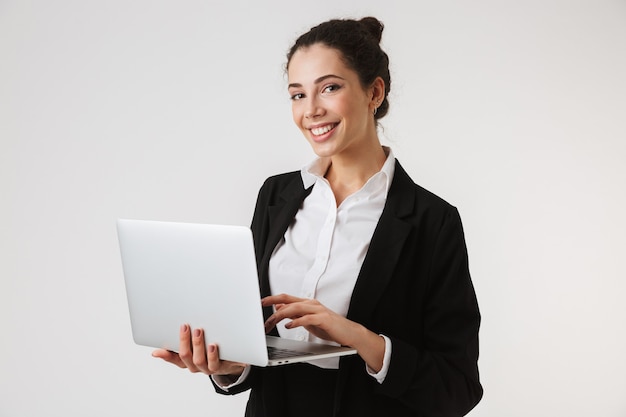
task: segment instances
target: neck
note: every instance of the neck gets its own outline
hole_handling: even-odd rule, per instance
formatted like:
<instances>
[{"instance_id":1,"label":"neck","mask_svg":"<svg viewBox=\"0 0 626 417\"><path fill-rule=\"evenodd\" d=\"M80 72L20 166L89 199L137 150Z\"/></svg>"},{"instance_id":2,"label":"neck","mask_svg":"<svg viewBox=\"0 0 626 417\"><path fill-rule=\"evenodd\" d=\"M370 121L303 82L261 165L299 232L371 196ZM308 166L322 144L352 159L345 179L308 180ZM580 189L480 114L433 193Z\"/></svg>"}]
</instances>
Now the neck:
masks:
<instances>
[{"instance_id":1,"label":"neck","mask_svg":"<svg viewBox=\"0 0 626 417\"><path fill-rule=\"evenodd\" d=\"M335 195L337 206L347 197L362 188L365 183L375 174L380 171L385 162L387 157L380 143L377 141L375 146L371 146L366 148L361 148L356 152L346 155L336 155L331 158L331 164L325 175Z\"/></svg>"}]
</instances>

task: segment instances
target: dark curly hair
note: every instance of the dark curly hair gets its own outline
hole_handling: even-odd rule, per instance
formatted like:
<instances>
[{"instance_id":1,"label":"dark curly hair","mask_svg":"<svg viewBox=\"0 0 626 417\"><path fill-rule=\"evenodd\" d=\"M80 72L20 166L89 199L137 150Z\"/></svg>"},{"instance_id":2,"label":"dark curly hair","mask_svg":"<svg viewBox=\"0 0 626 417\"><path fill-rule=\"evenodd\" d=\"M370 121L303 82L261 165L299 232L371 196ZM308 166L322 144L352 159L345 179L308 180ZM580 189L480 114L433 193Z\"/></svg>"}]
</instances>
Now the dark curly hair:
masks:
<instances>
[{"instance_id":1,"label":"dark curly hair","mask_svg":"<svg viewBox=\"0 0 626 417\"><path fill-rule=\"evenodd\" d=\"M341 54L346 65L357 73L363 88L368 88L377 77L381 77L385 85L385 98L378 108L374 117L378 120L386 115L389 109L388 96L391 86L388 55L380 48L380 42L384 26L379 20L373 17L366 17L359 20L345 19L334 19L320 24L312 28L298 38L287 54L287 69L294 54L300 49L319 43L338 50Z\"/></svg>"}]
</instances>

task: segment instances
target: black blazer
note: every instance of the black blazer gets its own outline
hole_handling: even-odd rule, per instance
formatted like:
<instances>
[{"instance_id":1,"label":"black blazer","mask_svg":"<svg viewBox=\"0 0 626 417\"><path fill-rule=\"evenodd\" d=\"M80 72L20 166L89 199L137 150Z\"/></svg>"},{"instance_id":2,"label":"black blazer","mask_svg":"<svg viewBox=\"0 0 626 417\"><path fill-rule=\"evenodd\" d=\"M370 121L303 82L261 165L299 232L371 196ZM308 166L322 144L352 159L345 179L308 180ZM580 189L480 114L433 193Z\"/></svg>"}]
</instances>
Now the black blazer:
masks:
<instances>
[{"instance_id":1,"label":"black blazer","mask_svg":"<svg viewBox=\"0 0 626 417\"><path fill-rule=\"evenodd\" d=\"M414 183L396 160L395 173L384 210L375 231L353 292L347 317L362 324L372 331L388 336L392 342L391 361L386 379L380 384L365 372L365 364L358 355L340 358L334 416L462 416L471 410L482 397L477 364L480 315L468 268L467 252L460 218L456 208ZM270 257L310 190L304 189L299 171L270 177L260 189L252 224L262 297L270 294L268 271ZM282 404L281 367L254 368L244 384L231 388L227 393L216 387L218 393L235 394L251 388L246 416L280 417ZM268 307L265 312L267 318L272 312Z\"/></svg>"}]
</instances>

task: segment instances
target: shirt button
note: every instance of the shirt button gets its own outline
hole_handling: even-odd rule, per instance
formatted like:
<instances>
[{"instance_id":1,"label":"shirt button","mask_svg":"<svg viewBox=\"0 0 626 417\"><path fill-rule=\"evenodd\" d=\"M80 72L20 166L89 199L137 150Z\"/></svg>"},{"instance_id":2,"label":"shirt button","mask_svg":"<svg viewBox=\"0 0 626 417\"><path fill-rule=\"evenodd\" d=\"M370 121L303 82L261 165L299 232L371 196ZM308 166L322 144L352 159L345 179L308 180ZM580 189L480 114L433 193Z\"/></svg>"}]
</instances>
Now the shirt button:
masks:
<instances>
[{"instance_id":1,"label":"shirt button","mask_svg":"<svg viewBox=\"0 0 626 417\"><path fill-rule=\"evenodd\" d=\"M298 335L296 339L299 341L304 341L305 337L304 335Z\"/></svg>"}]
</instances>

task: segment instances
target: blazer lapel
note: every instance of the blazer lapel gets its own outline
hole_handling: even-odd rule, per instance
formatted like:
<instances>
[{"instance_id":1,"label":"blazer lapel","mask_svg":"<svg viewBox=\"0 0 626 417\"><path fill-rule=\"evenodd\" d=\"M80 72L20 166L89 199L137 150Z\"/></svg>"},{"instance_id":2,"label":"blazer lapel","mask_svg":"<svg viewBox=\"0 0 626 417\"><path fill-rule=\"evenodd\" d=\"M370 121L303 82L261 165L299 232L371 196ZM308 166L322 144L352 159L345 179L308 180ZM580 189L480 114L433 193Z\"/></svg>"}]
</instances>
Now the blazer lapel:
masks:
<instances>
[{"instance_id":1,"label":"blazer lapel","mask_svg":"<svg viewBox=\"0 0 626 417\"><path fill-rule=\"evenodd\" d=\"M287 229L293 220L304 199L310 194L312 187L305 189L299 177L298 179L291 182L280 194L280 198L277 204L268 207L269 228L270 232L265 247L259 271L261 295L263 297L270 295L270 291L268 271L270 258L276 246L283 237Z\"/></svg>"},{"instance_id":2,"label":"blazer lapel","mask_svg":"<svg viewBox=\"0 0 626 417\"><path fill-rule=\"evenodd\" d=\"M413 182L397 161L395 172L385 207L371 240L369 248L357 280L352 296L347 316L351 320L363 323L367 323L379 299L390 280L407 237L411 230L411 225L401 219L414 212L415 202L415 194L413 190Z\"/></svg>"},{"instance_id":3,"label":"blazer lapel","mask_svg":"<svg viewBox=\"0 0 626 417\"><path fill-rule=\"evenodd\" d=\"M352 295L347 316L350 320L365 324L371 322L371 317L380 297L389 283L403 247L413 226L402 219L414 213L416 202L413 182L398 162L396 161L394 176L385 207L371 240L369 249L363 264ZM365 366L353 356L340 357L340 363L335 395L334 415L338 414L341 407L341 399L347 383L349 370L355 366Z\"/></svg>"}]
</instances>

